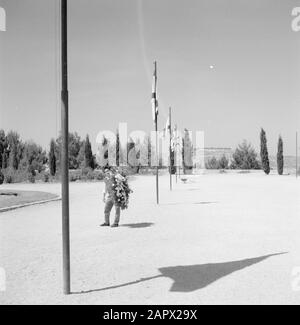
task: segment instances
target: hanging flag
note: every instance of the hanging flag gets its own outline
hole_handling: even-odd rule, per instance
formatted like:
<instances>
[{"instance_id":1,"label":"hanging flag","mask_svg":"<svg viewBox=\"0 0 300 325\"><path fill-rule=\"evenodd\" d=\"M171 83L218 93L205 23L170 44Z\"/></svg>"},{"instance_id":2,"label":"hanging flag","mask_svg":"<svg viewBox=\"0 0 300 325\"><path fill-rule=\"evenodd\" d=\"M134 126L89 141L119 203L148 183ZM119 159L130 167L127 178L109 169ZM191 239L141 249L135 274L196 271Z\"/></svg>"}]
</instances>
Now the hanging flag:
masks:
<instances>
[{"instance_id":1,"label":"hanging flag","mask_svg":"<svg viewBox=\"0 0 300 325\"><path fill-rule=\"evenodd\" d=\"M166 133L167 134L165 127L162 131L163 133L163 139L167 138L166 137Z\"/></svg>"},{"instance_id":2,"label":"hanging flag","mask_svg":"<svg viewBox=\"0 0 300 325\"><path fill-rule=\"evenodd\" d=\"M177 137L177 125L175 125L173 129L173 137Z\"/></svg>"},{"instance_id":3,"label":"hanging flag","mask_svg":"<svg viewBox=\"0 0 300 325\"><path fill-rule=\"evenodd\" d=\"M151 99L152 105L152 113L154 122L155 122L158 114L158 108L157 91L157 64L155 61L154 66L155 66L154 71L153 77L152 90L152 101Z\"/></svg>"},{"instance_id":4,"label":"hanging flag","mask_svg":"<svg viewBox=\"0 0 300 325\"><path fill-rule=\"evenodd\" d=\"M172 150L174 150L172 151L176 150L177 147L180 146L180 137L177 130L177 126L175 126L172 133L173 133L171 141Z\"/></svg>"},{"instance_id":5,"label":"hanging flag","mask_svg":"<svg viewBox=\"0 0 300 325\"><path fill-rule=\"evenodd\" d=\"M166 131L169 131L171 126L170 123L170 117L168 117L166 124L166 129L165 127Z\"/></svg>"},{"instance_id":6,"label":"hanging flag","mask_svg":"<svg viewBox=\"0 0 300 325\"><path fill-rule=\"evenodd\" d=\"M169 116L166 123L166 127L163 129L162 133L163 131L163 138L167 138L165 137L169 136L170 128L171 127L170 122L170 118Z\"/></svg>"}]
</instances>

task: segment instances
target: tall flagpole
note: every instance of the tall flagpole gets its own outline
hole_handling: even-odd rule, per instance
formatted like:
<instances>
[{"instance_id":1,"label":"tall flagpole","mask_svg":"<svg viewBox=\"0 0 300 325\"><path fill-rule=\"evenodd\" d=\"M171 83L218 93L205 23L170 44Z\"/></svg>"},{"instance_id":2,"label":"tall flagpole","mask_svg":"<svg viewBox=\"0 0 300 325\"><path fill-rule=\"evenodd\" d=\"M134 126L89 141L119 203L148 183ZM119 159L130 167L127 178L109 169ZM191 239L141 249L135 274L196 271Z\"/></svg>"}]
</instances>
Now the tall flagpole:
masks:
<instances>
[{"instance_id":1,"label":"tall flagpole","mask_svg":"<svg viewBox=\"0 0 300 325\"><path fill-rule=\"evenodd\" d=\"M159 203L159 163L158 136L158 110L157 91L157 63L155 60L154 65L154 76L152 94L152 102L153 108L152 106L154 117L155 128L156 138L156 200L158 205Z\"/></svg>"},{"instance_id":2,"label":"tall flagpole","mask_svg":"<svg viewBox=\"0 0 300 325\"><path fill-rule=\"evenodd\" d=\"M158 139L158 115L156 112L155 121L156 141L156 154L157 160L156 165L156 194L157 204L159 204L159 160Z\"/></svg>"},{"instance_id":3,"label":"tall flagpole","mask_svg":"<svg viewBox=\"0 0 300 325\"><path fill-rule=\"evenodd\" d=\"M296 132L296 178L298 178L298 132Z\"/></svg>"},{"instance_id":4,"label":"tall flagpole","mask_svg":"<svg viewBox=\"0 0 300 325\"><path fill-rule=\"evenodd\" d=\"M171 121L172 115L172 109L170 106L169 111L169 137L170 135L169 142L169 163L170 183L170 189L172 192L172 119Z\"/></svg>"},{"instance_id":5,"label":"tall flagpole","mask_svg":"<svg viewBox=\"0 0 300 325\"><path fill-rule=\"evenodd\" d=\"M62 139L61 164L62 178L62 237L63 259L63 292L67 295L71 293L70 276L70 245L69 222L69 174L68 139L69 130L68 113L68 54L67 39L68 41L67 32L67 0L61 0L61 45L62 67L62 79L61 102L61 117Z\"/></svg>"},{"instance_id":6,"label":"tall flagpole","mask_svg":"<svg viewBox=\"0 0 300 325\"><path fill-rule=\"evenodd\" d=\"M178 142L177 144L178 138L177 129L177 125L175 125L175 131L176 129L175 138L175 147L176 145L175 149L176 165L176 184L178 181L178 151L177 153L178 149Z\"/></svg>"}]
</instances>

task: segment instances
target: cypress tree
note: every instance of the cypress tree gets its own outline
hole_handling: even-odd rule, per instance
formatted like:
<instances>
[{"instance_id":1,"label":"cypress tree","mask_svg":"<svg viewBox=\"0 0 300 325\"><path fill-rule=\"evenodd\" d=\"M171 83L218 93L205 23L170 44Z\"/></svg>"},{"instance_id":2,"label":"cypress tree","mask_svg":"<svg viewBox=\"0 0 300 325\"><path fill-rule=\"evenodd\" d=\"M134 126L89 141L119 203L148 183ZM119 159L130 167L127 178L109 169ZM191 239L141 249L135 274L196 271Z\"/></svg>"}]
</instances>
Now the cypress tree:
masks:
<instances>
[{"instance_id":1,"label":"cypress tree","mask_svg":"<svg viewBox=\"0 0 300 325\"><path fill-rule=\"evenodd\" d=\"M55 147L55 143L54 139L52 139L50 144L49 161L50 174L53 176L55 176L56 172L56 162Z\"/></svg>"},{"instance_id":2,"label":"cypress tree","mask_svg":"<svg viewBox=\"0 0 300 325\"><path fill-rule=\"evenodd\" d=\"M94 169L95 168L94 159L91 147L91 143L90 142L88 134L86 137L85 144L85 151L84 149L85 155L85 167Z\"/></svg>"},{"instance_id":3,"label":"cypress tree","mask_svg":"<svg viewBox=\"0 0 300 325\"><path fill-rule=\"evenodd\" d=\"M264 129L261 129L260 139L261 145L261 149L260 153L261 157L262 167L265 173L265 174L269 175L270 171L270 166L268 154L267 143L266 133L265 133Z\"/></svg>"},{"instance_id":4,"label":"cypress tree","mask_svg":"<svg viewBox=\"0 0 300 325\"><path fill-rule=\"evenodd\" d=\"M9 156L10 162L10 167L11 167L15 170L19 169L18 168L18 159L17 154L18 154L17 150L17 146L16 144L12 144Z\"/></svg>"},{"instance_id":5,"label":"cypress tree","mask_svg":"<svg viewBox=\"0 0 300 325\"><path fill-rule=\"evenodd\" d=\"M6 146L5 148L6 138L4 130L0 130L0 169L5 168L3 165L4 165L4 161Z\"/></svg>"},{"instance_id":6,"label":"cypress tree","mask_svg":"<svg viewBox=\"0 0 300 325\"><path fill-rule=\"evenodd\" d=\"M120 139L119 130L117 130L116 139L116 164L118 168L120 165Z\"/></svg>"},{"instance_id":7,"label":"cypress tree","mask_svg":"<svg viewBox=\"0 0 300 325\"><path fill-rule=\"evenodd\" d=\"M283 175L284 164L283 147L283 141L281 136L280 136L278 141L278 145L277 160L277 167L278 173L279 175Z\"/></svg>"},{"instance_id":8,"label":"cypress tree","mask_svg":"<svg viewBox=\"0 0 300 325\"><path fill-rule=\"evenodd\" d=\"M21 143L19 134L13 131L11 131L6 135L8 146L9 146L9 150L7 150L9 154L9 166L15 170L17 170L19 166L21 155L22 157L22 145Z\"/></svg>"},{"instance_id":9,"label":"cypress tree","mask_svg":"<svg viewBox=\"0 0 300 325\"><path fill-rule=\"evenodd\" d=\"M191 140L189 131L186 128L184 131L184 137L182 140L182 155L183 171L185 175L187 172L188 169L189 171L193 169L193 149L192 140Z\"/></svg>"}]
</instances>

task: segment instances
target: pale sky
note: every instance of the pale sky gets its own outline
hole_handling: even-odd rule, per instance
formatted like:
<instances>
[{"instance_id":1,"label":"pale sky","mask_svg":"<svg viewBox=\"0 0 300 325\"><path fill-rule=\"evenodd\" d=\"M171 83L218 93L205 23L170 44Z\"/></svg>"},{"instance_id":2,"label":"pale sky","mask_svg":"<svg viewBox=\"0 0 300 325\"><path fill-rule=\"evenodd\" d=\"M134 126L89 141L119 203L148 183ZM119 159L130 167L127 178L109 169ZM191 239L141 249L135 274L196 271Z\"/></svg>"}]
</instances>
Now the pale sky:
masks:
<instances>
[{"instance_id":1,"label":"pale sky","mask_svg":"<svg viewBox=\"0 0 300 325\"><path fill-rule=\"evenodd\" d=\"M149 133L153 128L151 105L151 78L153 61L158 60L160 116L160 129L164 127L169 106L173 106L173 119L180 129L187 128L192 131L205 130L205 146L234 147L245 138L258 148L260 127L264 127L267 133L270 154L275 154L279 133L283 136L286 154L295 154L295 132L300 130L300 33L291 31L292 9L300 5L296 0L107 0L69 0L69 55L70 129L85 137L88 132L94 145L98 131L109 129L114 131L120 122L127 122L130 130L143 130ZM0 6L6 10L8 31L0 33L0 128L17 130L25 140L33 139L47 148L51 137L56 137L60 128L60 117L59 14L60 0L0 0Z\"/></svg>"}]
</instances>

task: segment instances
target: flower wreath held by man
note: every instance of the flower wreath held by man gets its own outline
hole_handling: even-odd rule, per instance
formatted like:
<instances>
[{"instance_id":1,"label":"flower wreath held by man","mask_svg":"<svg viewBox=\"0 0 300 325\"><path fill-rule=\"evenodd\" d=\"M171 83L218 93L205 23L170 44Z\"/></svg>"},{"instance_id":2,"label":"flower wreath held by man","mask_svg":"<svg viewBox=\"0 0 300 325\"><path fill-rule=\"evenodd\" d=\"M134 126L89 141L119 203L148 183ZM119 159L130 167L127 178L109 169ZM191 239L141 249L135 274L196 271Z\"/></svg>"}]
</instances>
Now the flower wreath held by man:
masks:
<instances>
[{"instance_id":1,"label":"flower wreath held by man","mask_svg":"<svg viewBox=\"0 0 300 325\"><path fill-rule=\"evenodd\" d=\"M105 204L104 212L105 222L100 226L105 227L110 226L110 215L112 208L115 207L115 218L114 222L111 227L115 228L119 226L121 210L128 209L129 194L132 192L128 186L128 182L126 177L121 175L118 171L108 167L105 171L105 176L104 180L105 186L103 193L103 201Z\"/></svg>"}]
</instances>

